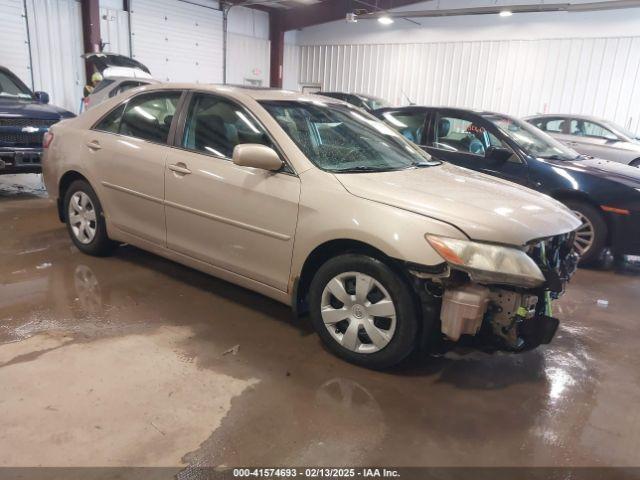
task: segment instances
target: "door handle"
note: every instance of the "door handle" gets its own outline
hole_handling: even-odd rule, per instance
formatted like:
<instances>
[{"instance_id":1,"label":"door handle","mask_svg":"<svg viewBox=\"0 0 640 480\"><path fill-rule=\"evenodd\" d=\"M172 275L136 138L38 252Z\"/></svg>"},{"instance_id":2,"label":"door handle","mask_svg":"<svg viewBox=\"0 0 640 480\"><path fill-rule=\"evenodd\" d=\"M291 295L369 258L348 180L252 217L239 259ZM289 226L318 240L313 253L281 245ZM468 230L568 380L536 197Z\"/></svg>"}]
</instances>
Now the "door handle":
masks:
<instances>
[{"instance_id":1,"label":"door handle","mask_svg":"<svg viewBox=\"0 0 640 480\"><path fill-rule=\"evenodd\" d=\"M100 150L102 148L100 144L97 140L94 140L87 143L87 147L94 151Z\"/></svg>"},{"instance_id":2,"label":"door handle","mask_svg":"<svg viewBox=\"0 0 640 480\"><path fill-rule=\"evenodd\" d=\"M191 174L191 170L189 170L185 164L181 162L176 163L178 164L171 164L168 166L169 170L170 170L178 174L184 175Z\"/></svg>"}]
</instances>

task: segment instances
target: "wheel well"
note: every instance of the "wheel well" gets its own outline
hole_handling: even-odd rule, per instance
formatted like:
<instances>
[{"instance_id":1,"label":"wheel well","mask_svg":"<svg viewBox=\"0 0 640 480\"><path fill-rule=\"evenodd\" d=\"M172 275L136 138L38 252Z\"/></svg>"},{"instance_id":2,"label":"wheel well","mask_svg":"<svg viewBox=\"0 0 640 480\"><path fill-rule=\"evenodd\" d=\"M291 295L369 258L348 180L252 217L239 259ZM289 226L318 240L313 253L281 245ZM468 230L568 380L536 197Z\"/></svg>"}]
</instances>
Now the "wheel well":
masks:
<instances>
[{"instance_id":1,"label":"wheel well","mask_svg":"<svg viewBox=\"0 0 640 480\"><path fill-rule=\"evenodd\" d=\"M600 214L607 226L607 238L605 246L611 246L611 237L612 227L609 216L604 214L601 209L599 204L594 201L587 195L581 192L575 191L562 191L553 193L552 192L551 196L562 203L566 200L572 200L585 203L596 209Z\"/></svg>"},{"instance_id":2,"label":"wheel well","mask_svg":"<svg viewBox=\"0 0 640 480\"><path fill-rule=\"evenodd\" d=\"M85 180L88 184L88 180L83 175L76 171L67 171L61 178L59 182L59 188L57 205L58 209L58 215L61 222L65 221L63 202L64 198L69 187L74 181L79 180Z\"/></svg>"},{"instance_id":3,"label":"wheel well","mask_svg":"<svg viewBox=\"0 0 640 480\"><path fill-rule=\"evenodd\" d=\"M324 243L315 248L308 256L303 266L295 287L294 294L294 309L299 313L306 312L308 308L306 300L311 282L318 268L328 260L338 255L350 253L355 253L368 255L381 261L394 268L398 266L398 261L391 258L383 252L368 244L356 240L346 239L336 239Z\"/></svg>"}]
</instances>

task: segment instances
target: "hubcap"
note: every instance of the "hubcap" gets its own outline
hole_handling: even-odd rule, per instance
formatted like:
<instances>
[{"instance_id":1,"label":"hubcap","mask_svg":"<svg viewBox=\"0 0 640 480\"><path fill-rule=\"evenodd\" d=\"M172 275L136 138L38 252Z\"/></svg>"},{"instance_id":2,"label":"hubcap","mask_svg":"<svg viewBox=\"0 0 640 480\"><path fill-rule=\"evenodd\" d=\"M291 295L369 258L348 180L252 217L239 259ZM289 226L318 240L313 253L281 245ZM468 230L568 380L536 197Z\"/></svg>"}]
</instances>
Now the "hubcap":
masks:
<instances>
[{"instance_id":1,"label":"hubcap","mask_svg":"<svg viewBox=\"0 0 640 480\"><path fill-rule=\"evenodd\" d=\"M88 244L94 239L96 231L96 215L94 206L89 196L81 190L72 195L68 208L68 216L71 229L75 238L82 244Z\"/></svg>"},{"instance_id":2,"label":"hubcap","mask_svg":"<svg viewBox=\"0 0 640 480\"><path fill-rule=\"evenodd\" d=\"M326 328L333 338L341 345L351 351L359 353L374 353L386 347L393 337L396 326L396 312L394 304L389 293L377 280L370 276L359 272L345 272L333 278L325 287L322 295L321 314Z\"/></svg>"},{"instance_id":3,"label":"hubcap","mask_svg":"<svg viewBox=\"0 0 640 480\"><path fill-rule=\"evenodd\" d=\"M595 233L593 224L587 217L580 212L574 210L574 212L578 217L582 223L582 224L576 232L574 243L574 247L580 256L584 256L592 247L594 240Z\"/></svg>"}]
</instances>

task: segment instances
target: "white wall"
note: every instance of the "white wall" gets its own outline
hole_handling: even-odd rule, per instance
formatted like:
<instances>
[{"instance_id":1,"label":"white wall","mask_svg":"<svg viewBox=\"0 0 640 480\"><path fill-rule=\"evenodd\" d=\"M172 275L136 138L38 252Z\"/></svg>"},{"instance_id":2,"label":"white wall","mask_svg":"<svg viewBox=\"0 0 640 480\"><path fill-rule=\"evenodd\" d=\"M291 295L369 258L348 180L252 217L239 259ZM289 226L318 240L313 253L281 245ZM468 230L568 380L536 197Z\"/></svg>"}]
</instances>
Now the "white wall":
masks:
<instances>
[{"instance_id":1,"label":"white wall","mask_svg":"<svg viewBox=\"0 0 640 480\"><path fill-rule=\"evenodd\" d=\"M417 19L420 26L398 19L390 28L373 21L361 21L354 25L341 21L304 29L295 35L301 50L298 81L302 84L321 84L325 90L357 91L377 95L399 104L408 104L407 98L416 103L490 109L518 115L546 112L597 114L640 132L640 8L604 12L515 14L505 19L494 15ZM460 2L440 0L440 8L460 7ZM418 10L425 8L418 5L404 9ZM476 0L473 4L494 4Z\"/></svg>"},{"instance_id":2,"label":"white wall","mask_svg":"<svg viewBox=\"0 0 640 480\"><path fill-rule=\"evenodd\" d=\"M227 40L227 83L240 85L251 84L265 86L269 86L269 70L270 66L269 17L266 12L240 7L233 7L229 12L227 29L228 33Z\"/></svg>"},{"instance_id":3,"label":"white wall","mask_svg":"<svg viewBox=\"0 0 640 480\"><path fill-rule=\"evenodd\" d=\"M106 52L115 53L130 56L131 52L129 28L129 13L121 8L112 8L100 6L100 33L101 41L105 43L104 50Z\"/></svg>"}]
</instances>

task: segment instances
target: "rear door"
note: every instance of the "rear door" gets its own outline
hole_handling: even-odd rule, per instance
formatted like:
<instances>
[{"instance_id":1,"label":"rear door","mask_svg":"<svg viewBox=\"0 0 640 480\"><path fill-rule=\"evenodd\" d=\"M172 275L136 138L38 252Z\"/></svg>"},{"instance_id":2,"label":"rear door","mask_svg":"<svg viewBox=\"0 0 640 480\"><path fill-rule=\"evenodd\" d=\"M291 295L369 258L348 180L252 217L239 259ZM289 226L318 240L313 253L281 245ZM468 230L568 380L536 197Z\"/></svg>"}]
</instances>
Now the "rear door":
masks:
<instances>
[{"instance_id":1,"label":"rear door","mask_svg":"<svg viewBox=\"0 0 640 480\"><path fill-rule=\"evenodd\" d=\"M524 185L529 185L527 164L515 153L501 133L490 123L478 116L458 111L432 110L429 116L424 148L435 157L463 167L478 171ZM491 147L511 150L512 154L507 161L494 160L487 153Z\"/></svg>"},{"instance_id":2,"label":"rear door","mask_svg":"<svg viewBox=\"0 0 640 480\"><path fill-rule=\"evenodd\" d=\"M617 161L625 161L628 155L626 151L620 147L621 142L619 138L615 133L605 126L596 122L573 117L570 121L569 131L572 141L569 146L582 154Z\"/></svg>"},{"instance_id":3,"label":"rear door","mask_svg":"<svg viewBox=\"0 0 640 480\"><path fill-rule=\"evenodd\" d=\"M164 177L165 161L169 150L168 141L182 91L162 90L134 96L108 114L91 130L87 132L85 141L86 157L98 183L99 197L111 224L128 233L160 245L165 245L164 190Z\"/></svg>"}]
</instances>

